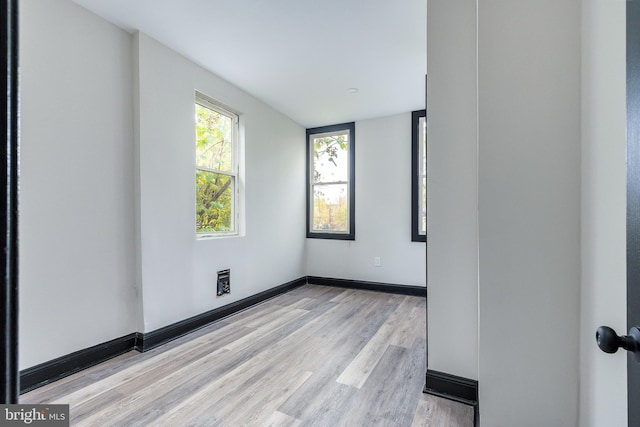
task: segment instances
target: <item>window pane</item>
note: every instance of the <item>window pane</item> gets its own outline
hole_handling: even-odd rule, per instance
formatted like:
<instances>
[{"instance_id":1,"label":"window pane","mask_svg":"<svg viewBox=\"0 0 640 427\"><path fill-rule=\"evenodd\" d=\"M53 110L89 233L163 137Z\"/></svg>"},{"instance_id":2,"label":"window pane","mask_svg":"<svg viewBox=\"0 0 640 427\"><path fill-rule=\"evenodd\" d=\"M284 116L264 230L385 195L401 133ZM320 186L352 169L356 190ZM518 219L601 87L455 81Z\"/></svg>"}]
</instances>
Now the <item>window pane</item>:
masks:
<instances>
[{"instance_id":1,"label":"window pane","mask_svg":"<svg viewBox=\"0 0 640 427\"><path fill-rule=\"evenodd\" d=\"M419 173L422 175L426 175L426 122L425 117L420 117L419 120L419 147L420 151L419 156L420 168Z\"/></svg>"},{"instance_id":2,"label":"window pane","mask_svg":"<svg viewBox=\"0 0 640 427\"><path fill-rule=\"evenodd\" d=\"M426 195L427 189L426 182L426 178L424 175L421 179L420 191L421 195L421 199L419 217L419 234L426 235L427 224L426 209L427 211L426 202Z\"/></svg>"},{"instance_id":3,"label":"window pane","mask_svg":"<svg viewBox=\"0 0 640 427\"><path fill-rule=\"evenodd\" d=\"M232 207L234 190L234 177L223 174L200 170L196 170L196 233L224 232L229 232L233 231L233 211Z\"/></svg>"},{"instance_id":4,"label":"window pane","mask_svg":"<svg viewBox=\"0 0 640 427\"><path fill-rule=\"evenodd\" d=\"M312 227L313 231L330 232L348 232L348 221L347 184L332 184L328 185L317 185L313 186L313 212Z\"/></svg>"},{"instance_id":5,"label":"window pane","mask_svg":"<svg viewBox=\"0 0 640 427\"><path fill-rule=\"evenodd\" d=\"M348 180L349 142L349 138L348 133L313 138L313 182L345 182Z\"/></svg>"},{"instance_id":6,"label":"window pane","mask_svg":"<svg viewBox=\"0 0 640 427\"><path fill-rule=\"evenodd\" d=\"M224 171L232 171L233 167L232 150L233 127L234 125L232 118L198 104L195 105L196 117L196 162L197 166Z\"/></svg>"}]
</instances>

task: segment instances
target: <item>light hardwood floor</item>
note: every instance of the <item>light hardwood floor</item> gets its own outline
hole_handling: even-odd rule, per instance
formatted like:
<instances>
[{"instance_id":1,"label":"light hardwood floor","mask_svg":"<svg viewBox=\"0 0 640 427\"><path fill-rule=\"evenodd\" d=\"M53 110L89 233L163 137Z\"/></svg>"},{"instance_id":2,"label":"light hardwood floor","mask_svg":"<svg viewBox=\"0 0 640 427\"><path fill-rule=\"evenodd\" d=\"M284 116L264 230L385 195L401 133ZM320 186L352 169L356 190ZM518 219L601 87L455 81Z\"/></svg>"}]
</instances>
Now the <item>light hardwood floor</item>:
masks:
<instances>
[{"instance_id":1,"label":"light hardwood floor","mask_svg":"<svg viewBox=\"0 0 640 427\"><path fill-rule=\"evenodd\" d=\"M276 297L145 353L131 352L21 396L21 403L70 403L71 424L75 426L407 426L473 427L473 411L471 407L422 393L425 369L425 298L311 285L306 285Z\"/></svg>"}]
</instances>

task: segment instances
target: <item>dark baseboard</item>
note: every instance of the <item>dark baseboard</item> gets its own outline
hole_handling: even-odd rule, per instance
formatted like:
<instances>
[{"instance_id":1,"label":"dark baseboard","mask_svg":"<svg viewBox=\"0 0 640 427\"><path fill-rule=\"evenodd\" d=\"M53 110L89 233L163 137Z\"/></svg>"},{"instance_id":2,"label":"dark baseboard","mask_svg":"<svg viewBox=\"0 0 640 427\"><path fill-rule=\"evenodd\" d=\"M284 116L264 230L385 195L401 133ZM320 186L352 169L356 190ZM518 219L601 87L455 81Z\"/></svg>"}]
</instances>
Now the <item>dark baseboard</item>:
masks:
<instances>
[{"instance_id":1,"label":"dark baseboard","mask_svg":"<svg viewBox=\"0 0 640 427\"><path fill-rule=\"evenodd\" d=\"M24 370L20 371L20 393L22 394L90 367L130 351L134 348L136 342L137 334L133 333L128 335L69 354Z\"/></svg>"},{"instance_id":2,"label":"dark baseboard","mask_svg":"<svg viewBox=\"0 0 640 427\"><path fill-rule=\"evenodd\" d=\"M426 297L426 288L421 287L339 279L326 278L307 276L292 281L229 304L167 326L147 333L137 332L85 349L58 358L24 370L20 372L20 394L24 393L49 383L60 379L135 349L144 352L197 330L209 324L280 294L308 283L312 284L369 290L416 296Z\"/></svg>"},{"instance_id":3,"label":"dark baseboard","mask_svg":"<svg viewBox=\"0 0 640 427\"><path fill-rule=\"evenodd\" d=\"M303 277L287 283L267 290L243 299L198 315L153 331L141 334L136 344L136 350L144 352L197 330L209 324L273 297L277 295L306 284L306 278Z\"/></svg>"},{"instance_id":4,"label":"dark baseboard","mask_svg":"<svg viewBox=\"0 0 640 427\"><path fill-rule=\"evenodd\" d=\"M142 352L156 347L167 342L185 335L218 320L292 289L306 284L306 276L275 287L246 298L148 333L137 332L85 349L58 358L24 370L20 371L20 393L22 394L47 384L78 372L135 349Z\"/></svg>"},{"instance_id":5,"label":"dark baseboard","mask_svg":"<svg viewBox=\"0 0 640 427\"><path fill-rule=\"evenodd\" d=\"M424 391L426 393L443 397L463 403L473 405L477 404L478 400L478 382L476 381L446 373L432 370L427 370L426 377L426 381Z\"/></svg>"},{"instance_id":6,"label":"dark baseboard","mask_svg":"<svg viewBox=\"0 0 640 427\"><path fill-rule=\"evenodd\" d=\"M321 277L311 276L307 276L307 282L310 284L347 288L367 290L422 297L426 297L426 287L392 284L354 280Z\"/></svg>"},{"instance_id":7,"label":"dark baseboard","mask_svg":"<svg viewBox=\"0 0 640 427\"><path fill-rule=\"evenodd\" d=\"M478 387L478 381L465 378L442 372L427 369L424 393L430 394L469 405L474 406L474 413L475 425L479 426L479 410Z\"/></svg>"}]
</instances>

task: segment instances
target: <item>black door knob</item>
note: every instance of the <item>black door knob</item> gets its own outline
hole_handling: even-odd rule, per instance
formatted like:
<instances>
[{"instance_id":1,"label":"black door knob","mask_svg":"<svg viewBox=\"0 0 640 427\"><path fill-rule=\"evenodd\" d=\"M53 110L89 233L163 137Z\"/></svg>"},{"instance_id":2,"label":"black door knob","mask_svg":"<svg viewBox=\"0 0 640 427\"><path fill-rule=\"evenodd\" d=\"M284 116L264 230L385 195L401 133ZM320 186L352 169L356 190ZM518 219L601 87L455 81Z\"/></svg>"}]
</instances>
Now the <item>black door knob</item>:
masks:
<instances>
[{"instance_id":1,"label":"black door knob","mask_svg":"<svg viewBox=\"0 0 640 427\"><path fill-rule=\"evenodd\" d=\"M601 350L607 353L615 353L620 347L635 354L637 360L640 361L640 328L636 326L632 327L629 331L629 335L625 336L618 336L616 332L611 328L606 326L600 326L596 332L596 340L598 345Z\"/></svg>"}]
</instances>

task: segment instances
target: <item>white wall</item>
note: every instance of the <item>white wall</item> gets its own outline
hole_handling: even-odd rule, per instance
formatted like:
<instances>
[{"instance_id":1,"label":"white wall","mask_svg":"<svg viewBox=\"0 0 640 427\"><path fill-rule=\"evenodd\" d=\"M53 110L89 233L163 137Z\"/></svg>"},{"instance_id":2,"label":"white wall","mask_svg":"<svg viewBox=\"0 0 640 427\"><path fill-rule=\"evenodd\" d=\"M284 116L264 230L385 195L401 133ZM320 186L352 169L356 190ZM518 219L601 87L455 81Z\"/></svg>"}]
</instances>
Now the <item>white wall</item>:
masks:
<instances>
[{"instance_id":1,"label":"white wall","mask_svg":"<svg viewBox=\"0 0 640 427\"><path fill-rule=\"evenodd\" d=\"M134 303L133 189L131 71L131 36L68 0L29 0L20 2L21 77L20 300L20 369L26 368L62 355L131 333L135 330Z\"/></svg>"},{"instance_id":2,"label":"white wall","mask_svg":"<svg viewBox=\"0 0 640 427\"><path fill-rule=\"evenodd\" d=\"M476 0L428 0L427 51L428 96L427 101L428 123L428 357L428 368L472 379L478 379L478 339L477 186L477 120L476 97Z\"/></svg>"},{"instance_id":3,"label":"white wall","mask_svg":"<svg viewBox=\"0 0 640 427\"><path fill-rule=\"evenodd\" d=\"M611 326L620 334L626 334L626 193L625 163L626 159L625 82L625 0L583 0L582 5L582 278L580 346L580 426L605 426L618 427L627 426L626 372L627 354L621 351L612 355L601 352L596 345L594 337L596 328L601 325Z\"/></svg>"},{"instance_id":4,"label":"white wall","mask_svg":"<svg viewBox=\"0 0 640 427\"><path fill-rule=\"evenodd\" d=\"M580 42L580 2L576 0L542 0L527 2L493 0L479 2L478 21L479 200L479 371L481 424L488 426L574 426L578 421L580 262Z\"/></svg>"},{"instance_id":5,"label":"white wall","mask_svg":"<svg viewBox=\"0 0 640 427\"><path fill-rule=\"evenodd\" d=\"M304 205L304 130L247 94L203 70L145 36L136 37L132 61L132 37L67 0L30 0L21 2L22 119L20 369L139 330L149 331L306 274L419 285L424 285L424 245L409 242L409 114L357 122L357 241L351 242L308 240L305 254ZM601 354L593 342L594 329L603 323L625 331L624 198L624 0L582 0L582 16L577 1L481 2L479 14L480 214L480 353L478 358L477 174L475 56L476 19L475 0L429 0L429 325L429 368L480 380L482 425L576 425L577 416L578 333L580 337L580 426L626 426L625 356ZM193 183L191 108L195 88L240 110L246 123L246 237L196 242L193 238L193 195L177 190ZM220 300L214 297L213 276L217 269L232 267L233 294ZM387 208L378 201L381 189L407 210ZM582 159L579 141L580 64L582 68ZM144 297L144 325L142 300L135 297L136 263ZM578 250L582 249L582 296L578 291ZM387 219L406 233L384 233ZM401 173L385 176L377 173L391 164ZM582 20L582 63L579 57L579 16ZM385 147L390 140L401 141L390 153ZM382 257L382 268L373 267L373 255ZM582 240L579 244L580 193L582 213ZM296 163L291 176L281 172ZM581 304L581 327L578 323L578 300Z\"/></svg>"},{"instance_id":6,"label":"white wall","mask_svg":"<svg viewBox=\"0 0 640 427\"><path fill-rule=\"evenodd\" d=\"M139 124L136 146L140 161L136 170L141 202L136 213L140 218L139 249L140 276L144 311L144 331L150 331L298 278L305 275L305 163L305 132L303 128L253 97L203 69L140 32L134 39L134 53L137 57L136 89ZM246 213L245 236L196 241L194 229L195 208L194 97L195 89L241 113L241 120L244 124L245 156L245 199L242 207ZM217 270L231 268L231 295L220 298L216 297L215 277Z\"/></svg>"},{"instance_id":7,"label":"white wall","mask_svg":"<svg viewBox=\"0 0 640 427\"><path fill-rule=\"evenodd\" d=\"M402 114L356 122L355 166L356 178L355 189L356 241L306 239L307 253L306 263L307 275L369 281L406 285L425 286L425 243L411 242L411 112ZM381 259L381 267L375 267L373 259L378 255Z\"/></svg>"},{"instance_id":8,"label":"white wall","mask_svg":"<svg viewBox=\"0 0 640 427\"><path fill-rule=\"evenodd\" d=\"M424 286L425 244L410 242L410 113L357 123L358 231L357 251L348 248L339 261L307 264L305 230L305 162L304 129L268 106L142 34L133 37L67 0L25 1L22 5L22 120L23 158L21 232L21 369L136 331L150 331L308 274ZM193 231L195 193L183 190L194 186L193 101L196 89L240 111L244 128L244 162L243 236L196 241ZM223 298L215 297L215 271L232 268L232 294ZM310 245L314 260L323 258L323 244L332 243L331 254L340 254L334 247L346 242L313 241ZM388 193L389 206L380 203L380 192ZM382 267L373 267L373 256L382 257ZM379 174L392 169L398 173ZM384 228L389 221L395 229Z\"/></svg>"},{"instance_id":9,"label":"white wall","mask_svg":"<svg viewBox=\"0 0 640 427\"><path fill-rule=\"evenodd\" d=\"M21 2L22 120L20 369L24 368L137 331L150 331L305 275L304 129L256 99L197 66L142 34L135 38L68 0L32 0ZM197 89L243 113L245 150L243 237L196 241L194 233L195 195L194 184L195 165L193 115L194 93ZM225 268L232 268L232 294L223 298L215 297L215 271Z\"/></svg>"},{"instance_id":10,"label":"white wall","mask_svg":"<svg viewBox=\"0 0 640 427\"><path fill-rule=\"evenodd\" d=\"M521 2L493 0L484 2L429 0L428 7L429 251L429 295L428 368L479 379L481 424L494 427L505 426L578 425L580 277L580 141L580 2L576 0ZM469 347L460 355L462 344Z\"/></svg>"}]
</instances>

